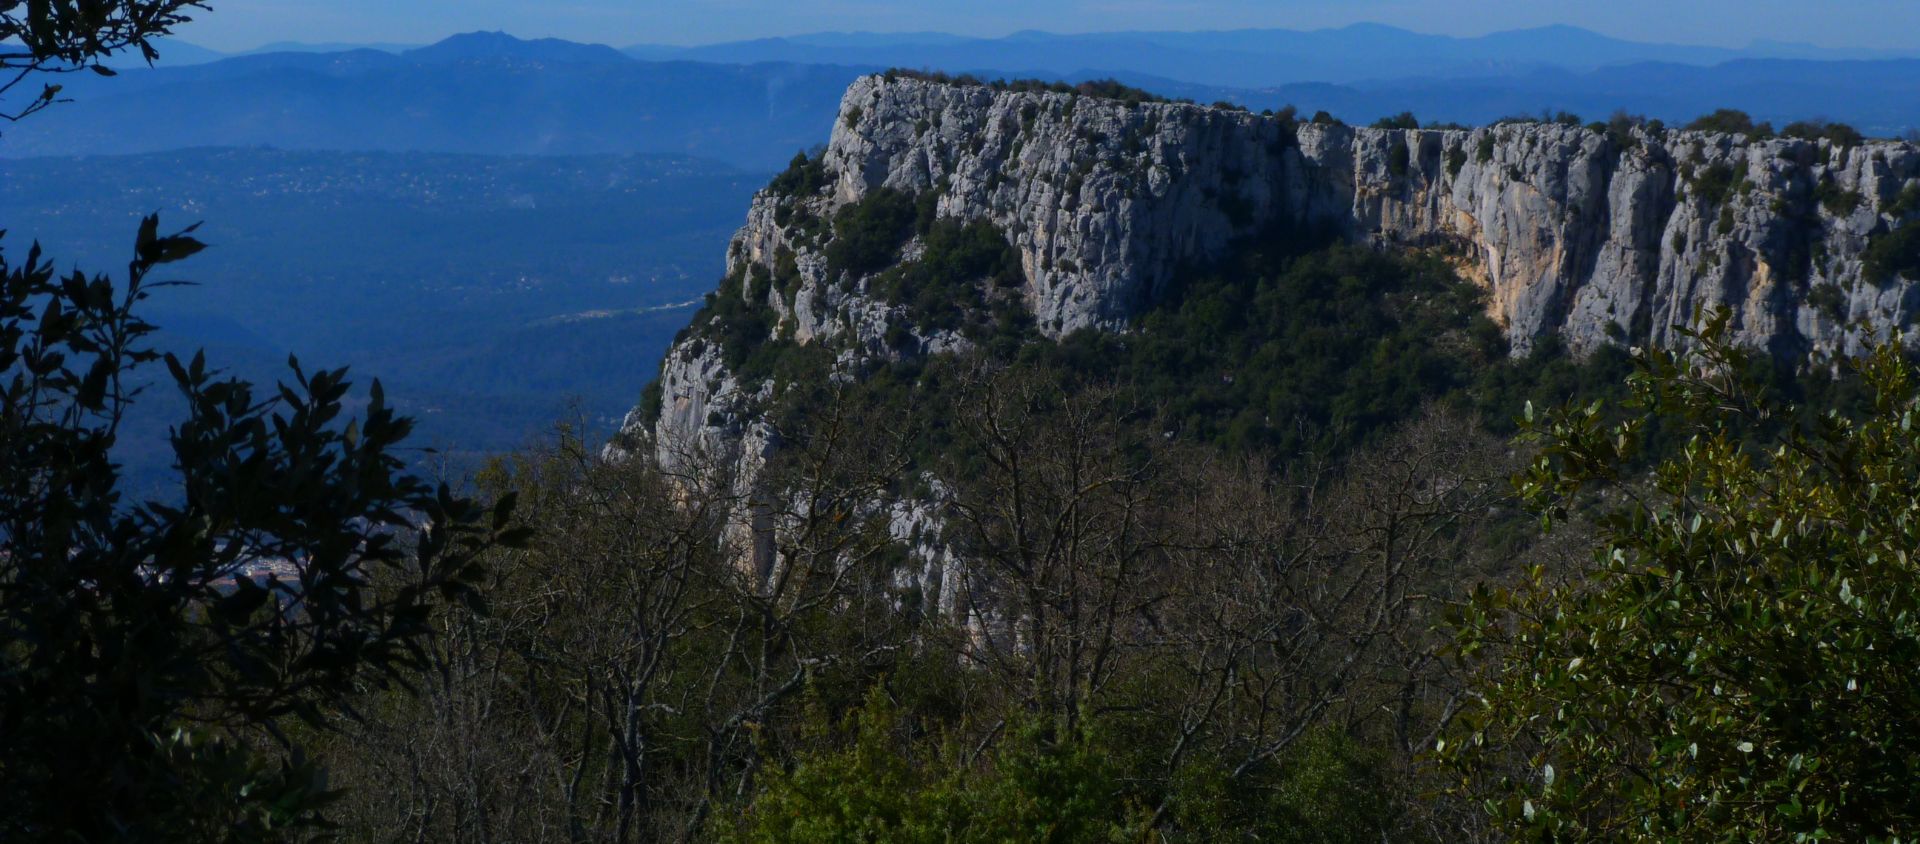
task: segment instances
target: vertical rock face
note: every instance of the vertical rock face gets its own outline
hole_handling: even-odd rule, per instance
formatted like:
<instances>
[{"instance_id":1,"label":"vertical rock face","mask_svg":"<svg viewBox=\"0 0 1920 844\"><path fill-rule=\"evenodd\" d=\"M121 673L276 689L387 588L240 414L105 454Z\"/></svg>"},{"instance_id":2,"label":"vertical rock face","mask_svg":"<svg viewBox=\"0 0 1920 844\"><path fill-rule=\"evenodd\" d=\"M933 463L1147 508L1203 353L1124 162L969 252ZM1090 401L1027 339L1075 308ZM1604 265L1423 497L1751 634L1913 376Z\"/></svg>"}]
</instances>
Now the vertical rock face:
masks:
<instances>
[{"instance_id":1,"label":"vertical rock face","mask_svg":"<svg viewBox=\"0 0 1920 844\"><path fill-rule=\"evenodd\" d=\"M1028 281L1027 300L1043 330L1059 335L1083 328L1118 328L1147 304L1178 264L1214 257L1232 240L1272 220L1296 201L1288 195L1292 133L1280 123L1243 113L1163 104L1127 105L1065 94L1003 93L988 89L869 77L855 83L843 100L842 119L825 154L836 202L851 202L882 186L912 192L941 189L940 216L987 219L1006 232L1020 253Z\"/></svg>"},{"instance_id":2,"label":"vertical rock face","mask_svg":"<svg viewBox=\"0 0 1920 844\"><path fill-rule=\"evenodd\" d=\"M1911 145L1883 142L1843 149L1820 142L1681 132L1618 139L1580 126L1512 124L1471 131L1384 130L1287 123L1241 112L1174 104L1143 104L869 77L849 89L826 159L836 203L851 202L882 186L912 191L941 189L942 216L989 219L1006 231L1025 259L1029 301L1044 331L1121 327L1162 289L1175 267L1217 256L1229 242L1275 225L1324 224L1386 245L1454 245L1469 255L1468 272L1490 290L1490 306L1520 352L1553 333L1584 352L1616 338L1671 339L1670 326L1704 303L1730 307L1740 340L1785 352L1849 353L1912 316L1905 284L1864 284L1859 259L1886 208L1920 177L1920 155ZM1844 303L1811 306L1806 293L1820 284L1835 284ZM1848 326L1863 319L1877 330L1863 333Z\"/></svg>"},{"instance_id":3,"label":"vertical rock face","mask_svg":"<svg viewBox=\"0 0 1920 844\"><path fill-rule=\"evenodd\" d=\"M1703 305L1728 307L1735 340L1785 356L1852 354L1915 318L1916 286L1903 278L1868 280L1861 264L1871 238L1903 223L1920 207L1920 151L1907 144L1878 141L1845 149L1820 141L1636 130L1629 138L1569 125L1515 123L1474 130L1393 130L1305 124L1238 111L1168 103L1142 103L871 76L850 87L817 174L802 190L761 192L729 251L730 296L750 297L778 314L777 334L799 344L824 344L843 362L963 347L956 333L917 329L902 343L896 306L826 260L833 214L885 188L931 197L940 219L990 221L1017 251L1026 281L1018 291L1042 331L1055 336L1086 328L1118 331L1165 292L1178 269L1221 257L1233 242L1290 226L1321 226L1381 246L1440 247L1460 257L1461 271L1487 290L1488 307L1520 355L1551 336L1583 355L1609 343L1663 343ZM743 382L698 332L676 344L664 366L662 405L656 424L635 415L628 423L671 463L692 448L721 461L759 461L775 444L751 406L769 387ZM912 261L922 244L904 246L900 260Z\"/></svg>"}]
</instances>

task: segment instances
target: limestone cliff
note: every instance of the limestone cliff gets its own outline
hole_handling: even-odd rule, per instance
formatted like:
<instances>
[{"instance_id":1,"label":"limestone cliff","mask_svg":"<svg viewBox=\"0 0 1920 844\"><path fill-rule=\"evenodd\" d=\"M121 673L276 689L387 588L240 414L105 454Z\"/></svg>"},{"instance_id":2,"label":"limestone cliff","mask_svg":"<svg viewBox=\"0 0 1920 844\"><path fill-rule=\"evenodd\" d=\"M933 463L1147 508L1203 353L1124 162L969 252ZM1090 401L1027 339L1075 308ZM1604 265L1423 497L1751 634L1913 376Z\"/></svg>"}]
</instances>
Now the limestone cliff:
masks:
<instances>
[{"instance_id":1,"label":"limestone cliff","mask_svg":"<svg viewBox=\"0 0 1920 844\"><path fill-rule=\"evenodd\" d=\"M1846 326L1863 318L1882 328L1908 319L1907 285L1862 284L1859 258L1884 209L1920 177L1920 153L1908 144L1879 143L1837 150L1825 142L1677 132L1619 140L1582 127L1521 123L1470 131L1385 130L1288 123L1242 112L1174 104L1128 104L1059 94L1014 93L870 76L849 89L826 158L834 204L850 202L881 186L919 192L945 184L938 206L942 216L989 219L1007 231L1026 262L1028 300L1047 331L1120 327L1152 298L1177 265L1214 256L1230 241L1279 222L1335 225L1358 237L1405 245L1450 243L1463 247L1520 353L1539 337L1558 332L1576 349L1591 349L1619 330L1667 340L1668 326L1701 301L1731 306L1742 340L1787 351L1857 352L1861 335ZM768 262L781 234L749 225L745 260ZM1810 306L1805 293L1823 282L1841 287L1845 303Z\"/></svg>"},{"instance_id":2,"label":"limestone cliff","mask_svg":"<svg viewBox=\"0 0 1920 844\"><path fill-rule=\"evenodd\" d=\"M1920 149L1889 141L1839 148L1829 142L1636 129L1625 135L1557 124L1514 123L1473 130L1387 130L1312 123L1186 104L1141 103L873 76L851 86L822 159L756 198L728 256L731 283L717 295L748 298L778 315L773 331L790 344L828 347L841 363L964 347L961 332L902 323L902 306L873 293L873 273L846 272L829 259L833 215L884 189L919 197L940 220L986 220L1013 246L1025 279L1013 289L1044 333L1056 336L1084 328L1119 330L1166 290L1177 269L1217 258L1235 241L1289 226L1321 226L1383 246L1445 248L1488 293L1488 306L1520 355L1554 334L1579 354L1609 343L1667 342L1702 304L1730 308L1735 339L1789 357L1848 354L1914 318L1916 284L1902 278L1867 279L1862 259L1872 239L1920 213ZM760 460L776 444L753 408L771 386L731 371L708 338L695 331L677 343L665 362L657 424L636 413L628 427L671 463L693 450L732 466ZM917 239L902 247L898 260L910 263L925 245Z\"/></svg>"}]
</instances>

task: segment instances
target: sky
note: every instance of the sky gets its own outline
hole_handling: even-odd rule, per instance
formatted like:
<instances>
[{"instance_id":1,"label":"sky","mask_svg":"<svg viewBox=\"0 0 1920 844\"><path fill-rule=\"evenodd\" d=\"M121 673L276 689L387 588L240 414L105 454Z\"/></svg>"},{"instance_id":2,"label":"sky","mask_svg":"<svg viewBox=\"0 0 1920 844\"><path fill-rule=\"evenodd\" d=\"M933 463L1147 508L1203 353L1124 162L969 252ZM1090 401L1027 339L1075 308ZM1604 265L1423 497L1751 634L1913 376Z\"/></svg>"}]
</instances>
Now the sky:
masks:
<instances>
[{"instance_id":1,"label":"sky","mask_svg":"<svg viewBox=\"0 0 1920 844\"><path fill-rule=\"evenodd\" d=\"M1555 24L1573 25L1632 40L1742 47L1756 40L1808 42L1830 47L1911 49L1920 27L1920 3L1913 0L1349 0L209 0L215 9L176 33L181 39L219 50L238 51L277 41L427 43L457 32L500 29L524 38L552 37L625 46L636 44L698 44L824 31L938 31L977 36L998 36L1025 29L1071 32L1261 28L1311 29L1374 21L1427 33L1466 35Z\"/></svg>"}]
</instances>

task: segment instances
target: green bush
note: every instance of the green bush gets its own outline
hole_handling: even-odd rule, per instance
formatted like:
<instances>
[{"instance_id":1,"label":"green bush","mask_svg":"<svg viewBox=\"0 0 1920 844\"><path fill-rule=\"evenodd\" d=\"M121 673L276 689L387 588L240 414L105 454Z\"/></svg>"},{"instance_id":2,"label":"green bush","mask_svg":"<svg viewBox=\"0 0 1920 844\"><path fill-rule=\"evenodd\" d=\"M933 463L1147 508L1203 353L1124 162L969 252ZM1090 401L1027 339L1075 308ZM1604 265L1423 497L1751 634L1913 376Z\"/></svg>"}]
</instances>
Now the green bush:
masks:
<instances>
[{"instance_id":1,"label":"green bush","mask_svg":"<svg viewBox=\"0 0 1920 844\"><path fill-rule=\"evenodd\" d=\"M790 197L802 197L817 194L827 183L823 150L817 150L812 154L805 152L796 153L786 170L775 177L769 185L769 190L776 195Z\"/></svg>"},{"instance_id":2,"label":"green bush","mask_svg":"<svg viewBox=\"0 0 1920 844\"><path fill-rule=\"evenodd\" d=\"M1736 134L1743 134L1757 139L1771 136L1773 132L1771 125L1763 122L1756 124L1746 112L1732 109L1720 109L1696 119L1684 127L1688 131L1712 132Z\"/></svg>"},{"instance_id":3,"label":"green bush","mask_svg":"<svg viewBox=\"0 0 1920 844\"><path fill-rule=\"evenodd\" d=\"M1836 322L1845 318L1846 296L1839 286L1831 283L1822 283L1812 286L1807 295L1807 303L1815 308L1826 317Z\"/></svg>"},{"instance_id":4,"label":"green bush","mask_svg":"<svg viewBox=\"0 0 1920 844\"><path fill-rule=\"evenodd\" d=\"M1826 140L1838 148L1847 148L1862 145L1865 141L1865 136L1856 129L1848 124L1818 120L1799 121L1786 125L1779 133L1784 137L1814 141Z\"/></svg>"},{"instance_id":5,"label":"green bush","mask_svg":"<svg viewBox=\"0 0 1920 844\"><path fill-rule=\"evenodd\" d=\"M1635 128L1648 127L1648 121L1644 116L1631 114L1624 111L1616 111L1605 124L1596 124L1595 130L1607 135L1615 149L1623 152L1638 147L1640 140L1634 133Z\"/></svg>"},{"instance_id":6,"label":"green bush","mask_svg":"<svg viewBox=\"0 0 1920 844\"><path fill-rule=\"evenodd\" d=\"M988 308L988 294L996 289L1021 287L1026 282L1019 255L999 229L982 218L964 224L950 219L933 222L926 234L926 249L919 259L893 267L875 278L872 288L887 302L905 305L912 323L926 329L968 329L969 335L985 333L994 313Z\"/></svg>"},{"instance_id":7,"label":"green bush","mask_svg":"<svg viewBox=\"0 0 1920 844\"><path fill-rule=\"evenodd\" d=\"M1830 179L1823 179L1815 189L1814 197L1829 213L1837 217L1846 217L1855 212L1865 200L1865 196L1857 191L1841 188L1838 183Z\"/></svg>"},{"instance_id":8,"label":"green bush","mask_svg":"<svg viewBox=\"0 0 1920 844\"><path fill-rule=\"evenodd\" d=\"M1920 183L1907 185L1884 210L1884 213L1892 217L1897 221L1902 220L1909 215L1920 211Z\"/></svg>"},{"instance_id":9,"label":"green bush","mask_svg":"<svg viewBox=\"0 0 1920 844\"><path fill-rule=\"evenodd\" d=\"M1542 450L1518 488L1551 523L1578 509L1596 514L1593 563L1574 578L1536 574L1513 590L1484 590L1460 617L1459 657L1477 672L1470 705L1439 747L1467 792L1517 841L1895 841L1920 818L1912 764L1920 755L1920 723L1911 718L1920 680L1909 667L1920 654L1920 568L1912 554L1912 528L1920 502L1920 442L1909 431L1920 374L1893 343L1857 364L1874 398L1864 419L1777 401L1748 373L1754 360L1725 341L1726 312L1719 313L1699 333L1697 355L1651 352L1639 362L1621 424L1608 425L1604 407L1578 404L1533 416L1530 435ZM1641 471L1647 427L1657 422L1688 443ZM1756 436L1755 420L1805 420ZM1590 495L1587 489L1616 483L1621 494Z\"/></svg>"},{"instance_id":10,"label":"green bush","mask_svg":"<svg viewBox=\"0 0 1920 844\"><path fill-rule=\"evenodd\" d=\"M1420 128L1419 121L1412 112L1403 112L1399 114L1381 118L1372 124L1372 128L1392 130L1416 130Z\"/></svg>"},{"instance_id":11,"label":"green bush","mask_svg":"<svg viewBox=\"0 0 1920 844\"><path fill-rule=\"evenodd\" d=\"M1059 737L1037 724L1016 725L981 758L968 766L963 748L946 746L936 736L916 735L902 711L876 685L861 708L847 717L851 738L843 748L804 755L790 771L775 774L738 816L718 818L712 831L715 840L732 844L890 842L1073 842L1139 839L1147 819L1128 799L1112 767L1110 755L1080 736Z\"/></svg>"},{"instance_id":12,"label":"green bush","mask_svg":"<svg viewBox=\"0 0 1920 844\"><path fill-rule=\"evenodd\" d=\"M1696 172L1689 184L1694 195L1710 206L1722 205L1735 193L1746 190L1747 165L1743 159L1737 166L1723 162L1713 164Z\"/></svg>"},{"instance_id":13,"label":"green bush","mask_svg":"<svg viewBox=\"0 0 1920 844\"><path fill-rule=\"evenodd\" d=\"M859 202L845 206L836 213L833 220L833 238L824 251L831 273L858 277L884 269L893 264L900 248L912 236L920 214L915 199L908 194L889 188L881 188L870 193Z\"/></svg>"},{"instance_id":14,"label":"green bush","mask_svg":"<svg viewBox=\"0 0 1920 844\"><path fill-rule=\"evenodd\" d=\"M1374 844L1399 833L1391 801L1382 799L1393 791L1378 754L1345 734L1323 728L1306 736L1293 750L1257 775L1234 780L1218 767L1204 764L1191 766L1173 786L1174 827L1198 840L1276 842L1280 844Z\"/></svg>"},{"instance_id":15,"label":"green bush","mask_svg":"<svg viewBox=\"0 0 1920 844\"><path fill-rule=\"evenodd\" d=\"M1920 280L1920 221L1908 221L1889 231L1873 237L1863 255L1863 275L1870 281L1882 285L1901 277Z\"/></svg>"},{"instance_id":16,"label":"green bush","mask_svg":"<svg viewBox=\"0 0 1920 844\"><path fill-rule=\"evenodd\" d=\"M752 802L735 814L718 816L712 830L714 840L735 844L786 842L1068 842L1157 840L1150 805L1164 795L1168 807L1161 831L1196 840L1248 840L1295 844L1372 844L1395 832L1398 819L1382 799L1391 791L1379 757L1346 735L1326 729L1316 731L1254 774L1237 777L1208 759L1188 765L1162 796L1128 784L1124 764L1136 755L1123 736L1109 726L1066 737L1033 722L1012 725L971 762L968 747L934 731L913 712L891 701L877 685L861 706L827 732L838 734L837 746L804 754L789 770L774 773Z\"/></svg>"}]
</instances>

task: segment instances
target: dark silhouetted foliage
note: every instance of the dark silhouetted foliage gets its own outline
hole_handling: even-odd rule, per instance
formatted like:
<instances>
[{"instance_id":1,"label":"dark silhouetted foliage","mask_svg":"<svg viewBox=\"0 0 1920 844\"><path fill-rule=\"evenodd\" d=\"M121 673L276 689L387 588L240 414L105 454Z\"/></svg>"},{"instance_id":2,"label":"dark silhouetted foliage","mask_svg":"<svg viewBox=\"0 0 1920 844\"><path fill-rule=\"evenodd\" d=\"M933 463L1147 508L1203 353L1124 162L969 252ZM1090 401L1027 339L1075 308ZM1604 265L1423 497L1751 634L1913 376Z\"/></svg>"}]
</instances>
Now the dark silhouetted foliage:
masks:
<instances>
[{"instance_id":1,"label":"dark silhouetted foliage","mask_svg":"<svg viewBox=\"0 0 1920 844\"><path fill-rule=\"evenodd\" d=\"M1411 166L1411 149L1405 141L1396 139L1389 150L1388 159L1388 166L1389 174L1395 178L1404 178L1409 174Z\"/></svg>"},{"instance_id":2,"label":"dark silhouetted foliage","mask_svg":"<svg viewBox=\"0 0 1920 844\"><path fill-rule=\"evenodd\" d=\"M1774 133L1770 124L1764 122L1756 124L1746 112L1732 109L1720 109L1696 119L1684 127L1688 131L1712 132L1742 134L1757 138L1769 137Z\"/></svg>"},{"instance_id":3,"label":"dark silhouetted foliage","mask_svg":"<svg viewBox=\"0 0 1920 844\"><path fill-rule=\"evenodd\" d=\"M804 152L797 153L786 170L775 177L768 187L770 191L781 196L798 197L813 196L828 184L822 150L817 148L812 153Z\"/></svg>"},{"instance_id":4,"label":"dark silhouetted foliage","mask_svg":"<svg viewBox=\"0 0 1920 844\"><path fill-rule=\"evenodd\" d=\"M1784 137L1815 141L1825 140L1838 147L1843 148L1858 146L1865 142L1865 136L1849 124L1820 120L1792 122L1781 129L1780 134Z\"/></svg>"},{"instance_id":5,"label":"dark silhouetted foliage","mask_svg":"<svg viewBox=\"0 0 1920 844\"><path fill-rule=\"evenodd\" d=\"M919 212L914 197L886 187L873 192L862 201L842 208L833 218L833 239L827 245L825 253L833 271L857 277L884 269L893 263L902 244L913 235Z\"/></svg>"},{"instance_id":6,"label":"dark silhouetted foliage","mask_svg":"<svg viewBox=\"0 0 1920 844\"><path fill-rule=\"evenodd\" d=\"M275 840L312 821L327 795L323 773L282 730L292 723L325 724L344 695L364 684L395 683L417 667L438 601L473 597L479 551L504 539L511 497L491 512L402 471L399 448L413 424L392 412L376 381L356 421L345 417L349 392L344 370L306 372L293 363L293 380L266 391L148 347L154 329L137 312L156 284L152 271L201 251L186 233L163 237L151 216L141 226L125 286L77 272L57 277L36 246L19 265L0 259L0 407L0 705L0 838L106 840ZM124 498L113 449L119 427L154 362L163 361L188 409L172 433L178 499L146 501Z\"/></svg>"},{"instance_id":7,"label":"dark silhouetted foliage","mask_svg":"<svg viewBox=\"0 0 1920 844\"><path fill-rule=\"evenodd\" d=\"M994 310L988 307L989 295L1001 290L1018 290L1026 281L1018 254L1000 230L985 220L966 222L942 220L931 223L925 232L926 248L919 258L887 270L873 280L873 290L885 301L906 305L910 321L922 329L963 329L978 338L990 329Z\"/></svg>"},{"instance_id":8,"label":"dark silhouetted foliage","mask_svg":"<svg viewBox=\"0 0 1920 844\"><path fill-rule=\"evenodd\" d=\"M1857 191L1843 188L1835 181L1825 178L1815 188L1814 197L1831 215L1842 217L1849 216L1864 203L1866 197Z\"/></svg>"},{"instance_id":9,"label":"dark silhouetted foliage","mask_svg":"<svg viewBox=\"0 0 1920 844\"><path fill-rule=\"evenodd\" d=\"M1694 195L1710 206L1722 206L1733 194L1746 190L1747 164L1743 161L1737 166L1724 162L1712 164L1697 171L1689 183Z\"/></svg>"},{"instance_id":10,"label":"dark silhouetted foliage","mask_svg":"<svg viewBox=\"0 0 1920 844\"><path fill-rule=\"evenodd\" d=\"M1381 118L1372 124L1372 128L1394 130L1414 130L1420 128L1420 122L1412 112L1403 112L1399 114Z\"/></svg>"},{"instance_id":11,"label":"dark silhouetted foliage","mask_svg":"<svg viewBox=\"0 0 1920 844\"><path fill-rule=\"evenodd\" d=\"M100 61L125 51L134 51L149 63L159 58L157 43L177 26L190 22L189 12L209 7L201 0L36 0L24 3L16 1L0 3L0 97L46 73L60 74L87 70L107 77L116 73ZM0 116L10 121L19 120L61 101L62 85L47 83L22 106L0 106Z\"/></svg>"},{"instance_id":12,"label":"dark silhouetted foliage","mask_svg":"<svg viewBox=\"0 0 1920 844\"><path fill-rule=\"evenodd\" d=\"M1908 221L1886 232L1872 237L1862 257L1863 275L1870 281L1881 284L1889 283L1900 277L1920 280L1920 221Z\"/></svg>"}]
</instances>

